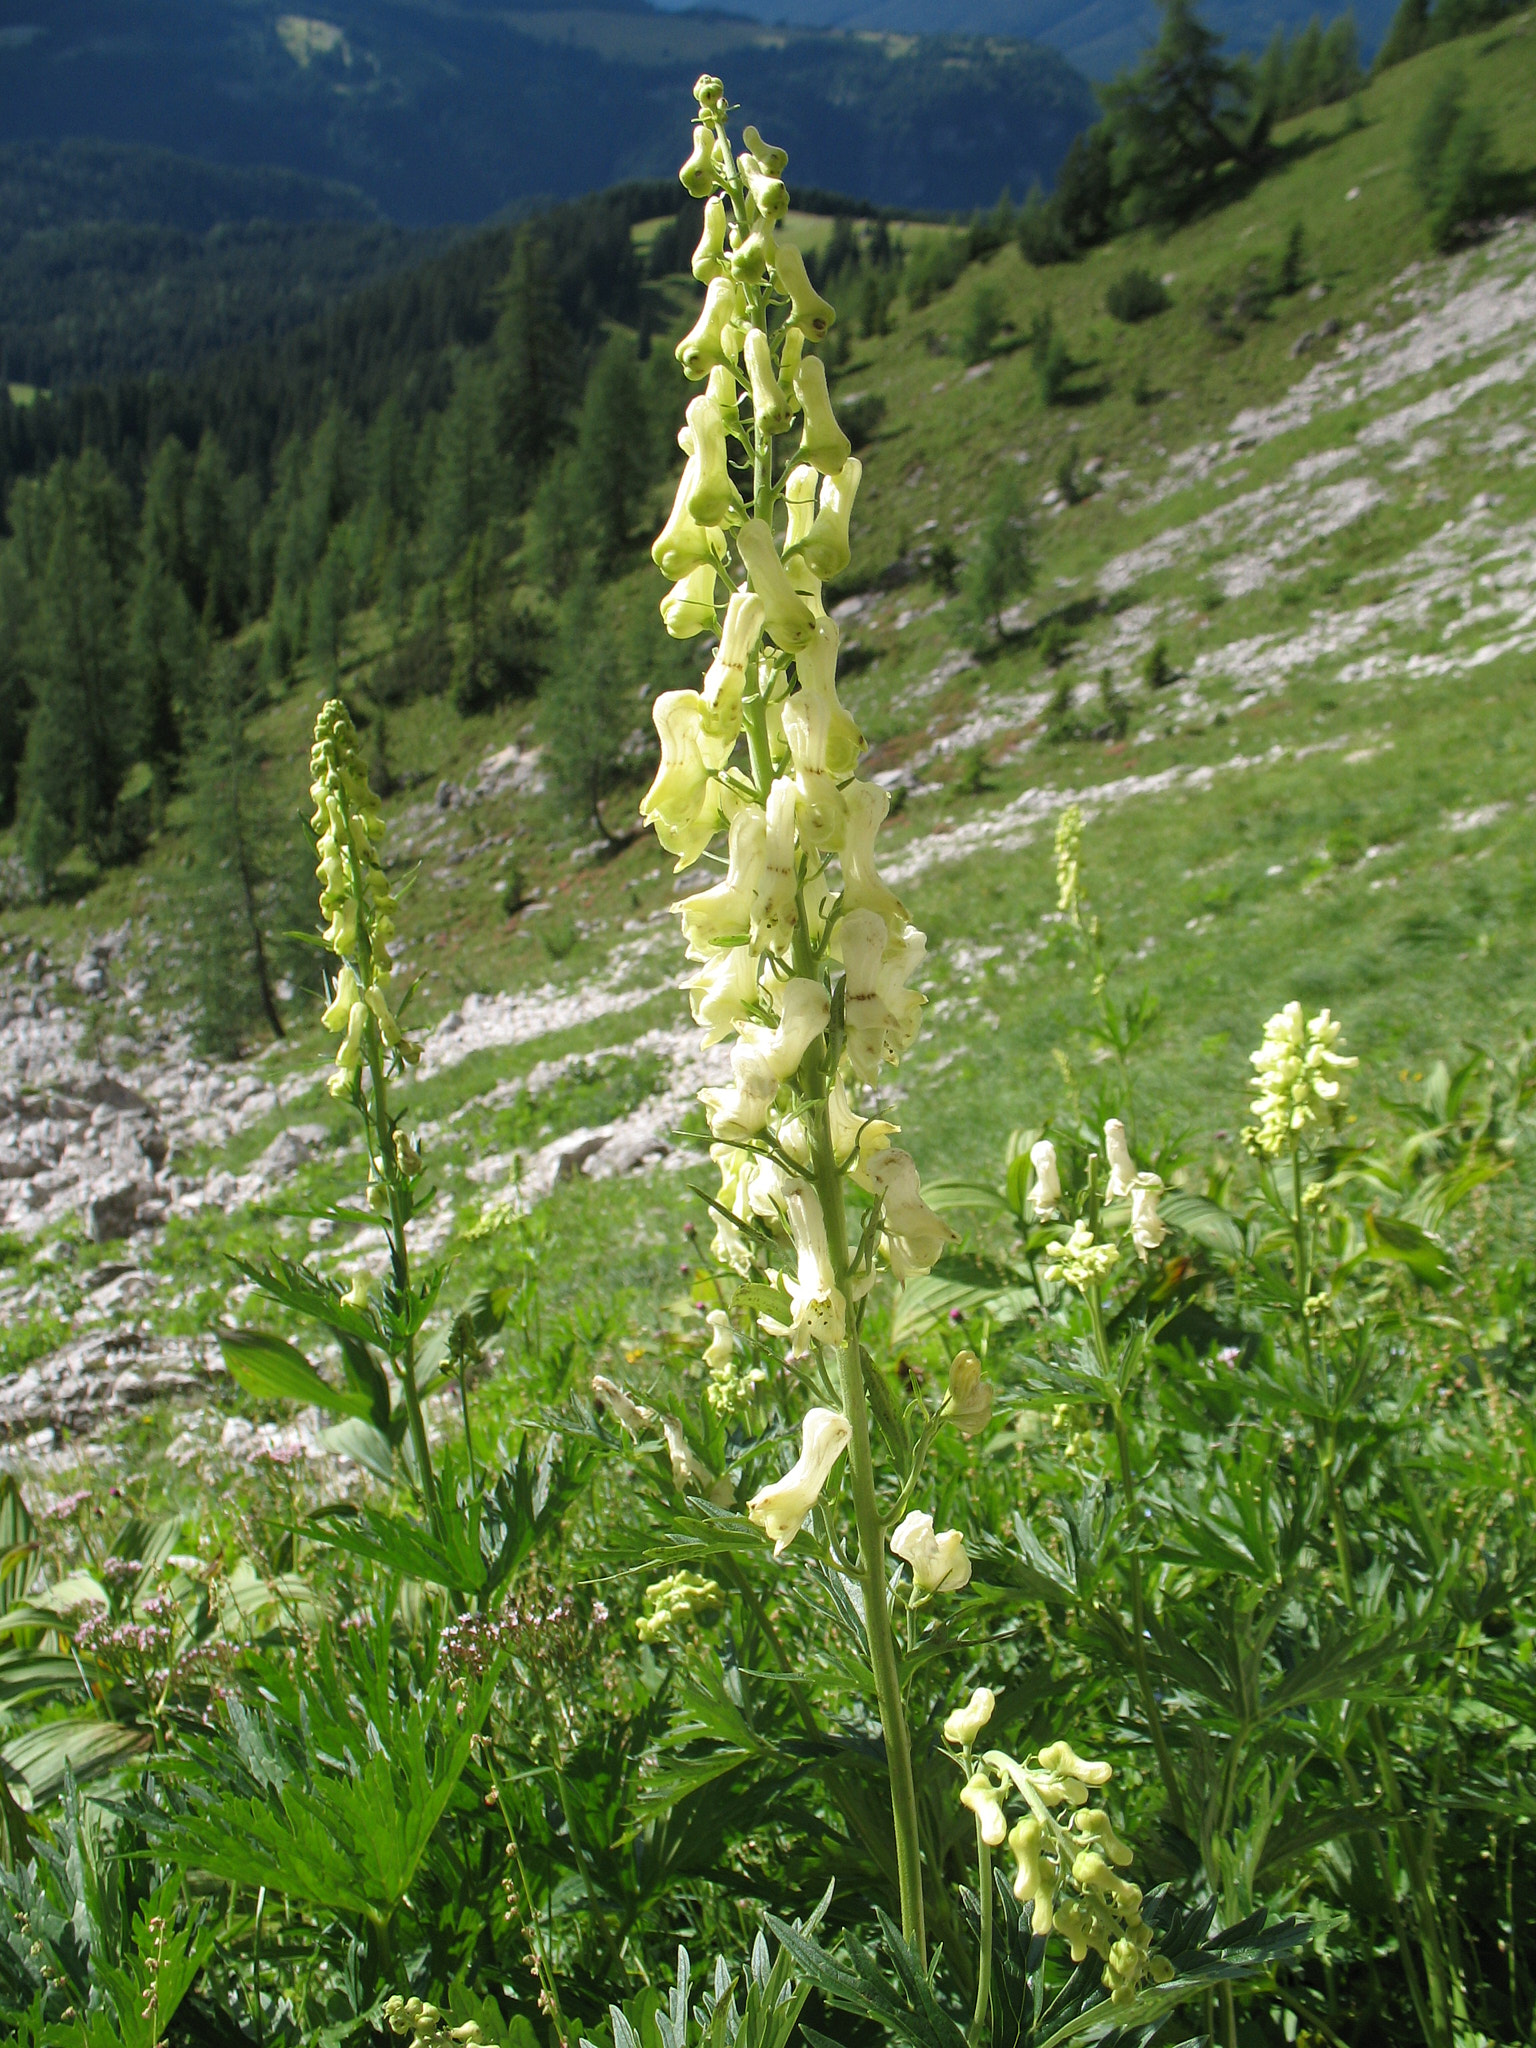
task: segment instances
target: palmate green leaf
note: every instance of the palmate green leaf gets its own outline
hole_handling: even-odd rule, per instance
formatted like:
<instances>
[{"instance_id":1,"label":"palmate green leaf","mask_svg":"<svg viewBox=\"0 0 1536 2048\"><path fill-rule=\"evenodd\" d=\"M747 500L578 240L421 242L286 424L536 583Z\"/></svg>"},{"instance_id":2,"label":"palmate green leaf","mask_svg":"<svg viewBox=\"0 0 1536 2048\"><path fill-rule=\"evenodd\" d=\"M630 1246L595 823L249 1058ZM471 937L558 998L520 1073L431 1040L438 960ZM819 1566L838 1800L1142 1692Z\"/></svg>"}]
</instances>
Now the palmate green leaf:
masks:
<instances>
[{"instance_id":1,"label":"palmate green leaf","mask_svg":"<svg viewBox=\"0 0 1536 2048\"><path fill-rule=\"evenodd\" d=\"M325 1380L295 1347L278 1337L258 1330L221 1330L217 1337L231 1376L257 1400L291 1400L342 1415L369 1418L372 1413L372 1401L356 1388L337 1388Z\"/></svg>"},{"instance_id":2,"label":"palmate green leaf","mask_svg":"<svg viewBox=\"0 0 1536 2048\"><path fill-rule=\"evenodd\" d=\"M267 1297L366 1346L377 1342L380 1334L371 1316L344 1301L339 1287L298 1262L275 1254L260 1265L236 1258L232 1262ZM378 1218L364 1215L363 1220L376 1225Z\"/></svg>"},{"instance_id":3,"label":"palmate green leaf","mask_svg":"<svg viewBox=\"0 0 1536 2048\"><path fill-rule=\"evenodd\" d=\"M461 1702L462 1716L442 1694L423 1695L398 1719L387 1748L366 1748L366 1729L355 1731L362 1760L350 1755L330 1768L312 1767L308 1780L291 1774L272 1798L262 1799L223 1794L194 1780L194 1806L166 1826L162 1849L182 1867L246 1889L261 1887L297 1903L382 1925L408 1890L422 1855L461 1778L490 1701L495 1673Z\"/></svg>"},{"instance_id":4,"label":"palmate green leaf","mask_svg":"<svg viewBox=\"0 0 1536 2048\"><path fill-rule=\"evenodd\" d=\"M478 1516L467 1525L451 1518L446 1523L444 1537L441 1541L420 1524L373 1508L342 1503L321 1508L309 1520L315 1540L378 1564L401 1577L463 1593L478 1592L488 1575L478 1540Z\"/></svg>"},{"instance_id":5,"label":"palmate green leaf","mask_svg":"<svg viewBox=\"0 0 1536 2048\"><path fill-rule=\"evenodd\" d=\"M198 1920L176 1925L176 1908L182 1880L174 1875L140 1906L134 1917L131 1947L117 1966L104 1957L92 1956L92 1976L105 1988L114 2009L116 2027L115 2041L123 2048L157 2048L215 1945L215 1930Z\"/></svg>"}]
</instances>

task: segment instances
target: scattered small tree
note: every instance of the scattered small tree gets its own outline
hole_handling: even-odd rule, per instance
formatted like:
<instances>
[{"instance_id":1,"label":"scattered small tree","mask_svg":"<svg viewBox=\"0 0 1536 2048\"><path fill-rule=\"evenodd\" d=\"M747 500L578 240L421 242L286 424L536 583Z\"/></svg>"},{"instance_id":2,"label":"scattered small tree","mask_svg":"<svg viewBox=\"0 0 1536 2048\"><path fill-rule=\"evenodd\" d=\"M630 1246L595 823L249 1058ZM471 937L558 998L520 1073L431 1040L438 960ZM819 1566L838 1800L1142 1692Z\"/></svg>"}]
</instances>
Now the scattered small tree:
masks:
<instances>
[{"instance_id":1,"label":"scattered small tree","mask_svg":"<svg viewBox=\"0 0 1536 2048\"><path fill-rule=\"evenodd\" d=\"M999 470L992 482L978 533L976 550L965 567L964 592L969 613L977 630L1001 633L1001 614L1010 602L1027 592L1035 575L1031 549L1031 525L1023 480L1017 468L1010 464Z\"/></svg>"}]
</instances>

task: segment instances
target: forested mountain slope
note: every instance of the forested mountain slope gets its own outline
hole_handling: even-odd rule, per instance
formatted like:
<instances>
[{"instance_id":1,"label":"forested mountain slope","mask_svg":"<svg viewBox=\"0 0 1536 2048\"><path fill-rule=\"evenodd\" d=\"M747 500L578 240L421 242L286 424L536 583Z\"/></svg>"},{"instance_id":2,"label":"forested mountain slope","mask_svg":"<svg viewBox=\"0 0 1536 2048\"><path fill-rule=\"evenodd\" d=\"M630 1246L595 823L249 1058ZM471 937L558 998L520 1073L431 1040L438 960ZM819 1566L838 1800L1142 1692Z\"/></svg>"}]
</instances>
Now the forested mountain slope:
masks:
<instances>
[{"instance_id":1,"label":"forested mountain slope","mask_svg":"<svg viewBox=\"0 0 1536 2048\"><path fill-rule=\"evenodd\" d=\"M803 181L907 206L969 207L1051 177L1072 136L1093 117L1089 86L1057 53L1025 45L772 31L726 16L671 18L640 5L509 9L482 4L432 5L423 0L343 0L314 17L233 0L61 0L8 27L0 47L0 133L43 143L84 135L156 146L227 165L269 165L357 184L388 218L410 227L481 220L519 199L571 196L627 178L670 174L686 147L687 88L701 69L726 70L796 152Z\"/></svg>"}]
</instances>

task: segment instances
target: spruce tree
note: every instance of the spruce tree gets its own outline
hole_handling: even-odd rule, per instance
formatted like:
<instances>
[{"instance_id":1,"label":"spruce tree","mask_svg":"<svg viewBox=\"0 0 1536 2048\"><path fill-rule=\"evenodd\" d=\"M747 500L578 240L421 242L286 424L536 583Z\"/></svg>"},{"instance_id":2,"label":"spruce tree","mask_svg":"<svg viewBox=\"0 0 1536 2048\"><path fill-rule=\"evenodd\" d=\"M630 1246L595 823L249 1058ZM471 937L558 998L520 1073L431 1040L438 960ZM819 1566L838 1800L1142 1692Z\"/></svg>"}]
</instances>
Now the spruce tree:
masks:
<instances>
[{"instance_id":1,"label":"spruce tree","mask_svg":"<svg viewBox=\"0 0 1536 2048\"><path fill-rule=\"evenodd\" d=\"M505 288L505 303L494 333L492 355L498 448L512 462L518 503L526 503L539 473L560 436L576 386L575 343L561 311L551 276L547 250L541 238L525 229L516 242Z\"/></svg>"},{"instance_id":2,"label":"spruce tree","mask_svg":"<svg viewBox=\"0 0 1536 2048\"><path fill-rule=\"evenodd\" d=\"M588 375L577 428L577 469L588 527L602 569L611 569L628 544L647 480L644 423L644 395L633 343L617 332L607 342Z\"/></svg>"}]
</instances>

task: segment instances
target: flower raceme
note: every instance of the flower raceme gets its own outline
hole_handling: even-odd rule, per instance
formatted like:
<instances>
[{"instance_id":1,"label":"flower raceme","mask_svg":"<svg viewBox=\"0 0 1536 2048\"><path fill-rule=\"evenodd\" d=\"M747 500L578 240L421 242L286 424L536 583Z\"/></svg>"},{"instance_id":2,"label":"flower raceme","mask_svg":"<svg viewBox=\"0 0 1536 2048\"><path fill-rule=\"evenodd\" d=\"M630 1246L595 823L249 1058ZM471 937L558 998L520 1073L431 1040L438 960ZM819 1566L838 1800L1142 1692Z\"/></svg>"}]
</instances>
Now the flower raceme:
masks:
<instances>
[{"instance_id":1,"label":"flower raceme","mask_svg":"<svg viewBox=\"0 0 1536 2048\"><path fill-rule=\"evenodd\" d=\"M370 1030L383 1053L405 1066L420 1059L420 1047L403 1035L389 999L390 945L397 905L381 863L384 819L369 783L351 719L340 700L329 700L317 717L310 763L321 915L328 920L323 936L326 947L343 962L321 1022L341 1037L330 1087L333 1096L351 1095L368 1060Z\"/></svg>"},{"instance_id":2,"label":"flower raceme","mask_svg":"<svg viewBox=\"0 0 1536 2048\"><path fill-rule=\"evenodd\" d=\"M1266 1022L1262 1045L1250 1058L1256 1073L1253 1108L1257 1123L1243 1135L1259 1154L1276 1158L1311 1124L1342 1108L1346 1073L1358 1064L1357 1058L1337 1052L1343 1029L1326 1008L1307 1020L1300 1003L1293 1000Z\"/></svg>"},{"instance_id":3,"label":"flower raceme","mask_svg":"<svg viewBox=\"0 0 1536 2048\"><path fill-rule=\"evenodd\" d=\"M759 1317L797 1359L847 1341L850 1303L868 1289L878 1259L900 1280L928 1272L954 1233L922 1200L916 1164L888 1142L896 1126L863 1113L858 1097L904 1057L915 1039L924 998L912 986L926 943L880 875L875 843L890 805L886 792L856 776L864 739L837 694L838 629L823 605L822 580L847 568L861 467L835 417L824 366L814 352L835 314L812 289L795 246L781 238L786 157L751 129L738 153L727 136L724 88L706 76L695 87L700 116L682 182L707 203L693 273L706 286L703 307L676 352L686 375L701 385L678 436L685 467L652 557L673 583L661 606L668 631L682 638L713 630L719 639L700 689L667 691L652 708L662 756L641 812L685 871L727 833L725 875L678 906L689 958L688 997L706 1046L730 1044L730 1081L700 1091L722 1177L718 1208L755 1232L720 1221L715 1255L744 1272L766 1231L784 1249L783 1308ZM829 1172L850 1179L880 1206L880 1225L852 1254L827 1202ZM775 443L798 427L798 436L781 460Z\"/></svg>"}]
</instances>

